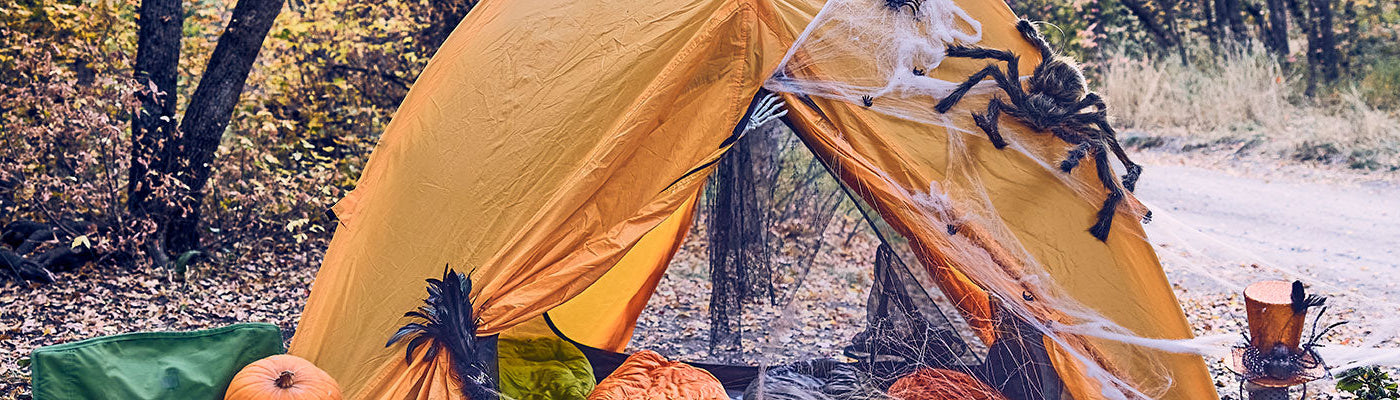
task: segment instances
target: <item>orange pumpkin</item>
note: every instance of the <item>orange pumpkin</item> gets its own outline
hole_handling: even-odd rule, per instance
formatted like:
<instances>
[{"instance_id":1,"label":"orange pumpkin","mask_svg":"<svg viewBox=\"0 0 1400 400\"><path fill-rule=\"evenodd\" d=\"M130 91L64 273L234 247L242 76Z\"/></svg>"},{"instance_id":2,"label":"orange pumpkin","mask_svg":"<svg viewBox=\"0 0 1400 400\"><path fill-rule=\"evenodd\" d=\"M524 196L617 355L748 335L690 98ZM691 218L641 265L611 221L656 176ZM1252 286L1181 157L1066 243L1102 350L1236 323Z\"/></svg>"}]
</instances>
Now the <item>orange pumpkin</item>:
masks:
<instances>
[{"instance_id":1,"label":"orange pumpkin","mask_svg":"<svg viewBox=\"0 0 1400 400\"><path fill-rule=\"evenodd\" d=\"M283 354L271 356L255 362L245 367L236 374L225 395L224 400L341 400L342 396L338 385L334 379L308 361L296 356Z\"/></svg>"}]
</instances>

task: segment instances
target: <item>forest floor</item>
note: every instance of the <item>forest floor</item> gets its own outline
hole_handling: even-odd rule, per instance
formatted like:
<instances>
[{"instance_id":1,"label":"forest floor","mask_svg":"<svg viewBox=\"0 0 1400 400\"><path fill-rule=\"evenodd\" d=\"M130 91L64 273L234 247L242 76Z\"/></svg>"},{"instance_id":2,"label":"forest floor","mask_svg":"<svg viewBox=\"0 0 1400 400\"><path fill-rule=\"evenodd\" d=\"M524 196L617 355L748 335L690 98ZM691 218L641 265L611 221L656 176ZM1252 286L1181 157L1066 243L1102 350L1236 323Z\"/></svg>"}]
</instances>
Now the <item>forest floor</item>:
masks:
<instances>
[{"instance_id":1,"label":"forest floor","mask_svg":"<svg viewBox=\"0 0 1400 400\"><path fill-rule=\"evenodd\" d=\"M1395 277L1400 271L1400 173L1368 173L1259 158L1242 158L1144 149L1135 155L1149 167L1137 194L1155 210L1156 219L1147 228L1198 335L1237 331L1238 321L1222 320L1221 315L1243 315L1233 284L1263 277L1257 264L1200 251L1182 251L1207 243L1241 252L1240 260L1264 260L1274 268L1298 271L1301 276L1317 276L1327 292L1366 292L1383 299L1396 299ZM293 268L226 268L220 272L197 273L185 282L171 282L164 271L119 272L93 267L59 274L60 284L25 288L12 283L0 284L0 399L28 398L28 353L37 347L105 335L138 331L192 330L248 321L275 322L290 338L321 255L303 254ZM832 229L806 278L779 273L778 292L785 306L760 307L744 317L745 330L766 335L747 335L741 355L726 357L708 354L708 267L704 261L705 245L693 233L676 258L638 326L631 347L651 349L686 360L776 362L802 357L840 354L840 344L862 329L876 243L869 233L850 234L846 229ZM1222 394L1233 394L1235 378L1212 363ZM1345 308L1337 317L1363 320L1380 318ZM860 226L839 221L832 226Z\"/></svg>"},{"instance_id":2,"label":"forest floor","mask_svg":"<svg viewBox=\"0 0 1400 400\"><path fill-rule=\"evenodd\" d=\"M58 284L22 287L12 282L0 283L0 400L29 398L29 354L34 348L108 335L144 331L186 331L212 328L242 322L265 322L279 325L286 341L295 328L321 257L318 252L313 254L281 255L267 254L260 267L249 266L225 268L214 273L213 268L195 271L185 282L173 282L165 270L125 271L88 266L75 271L56 273Z\"/></svg>"}]
</instances>

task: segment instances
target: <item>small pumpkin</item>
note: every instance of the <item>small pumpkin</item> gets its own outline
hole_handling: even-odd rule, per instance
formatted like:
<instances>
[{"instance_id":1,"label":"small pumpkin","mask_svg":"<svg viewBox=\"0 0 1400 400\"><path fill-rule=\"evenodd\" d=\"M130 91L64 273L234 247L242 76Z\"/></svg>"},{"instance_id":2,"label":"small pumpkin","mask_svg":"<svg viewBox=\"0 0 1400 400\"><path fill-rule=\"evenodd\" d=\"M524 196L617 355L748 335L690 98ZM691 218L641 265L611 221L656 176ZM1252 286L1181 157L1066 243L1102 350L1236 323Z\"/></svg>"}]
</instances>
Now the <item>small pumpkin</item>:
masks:
<instances>
[{"instance_id":1,"label":"small pumpkin","mask_svg":"<svg viewBox=\"0 0 1400 400\"><path fill-rule=\"evenodd\" d=\"M264 358L245 367L235 375L224 397L225 400L341 400L342 396L338 385L334 379L310 362L297 356L283 354Z\"/></svg>"}]
</instances>

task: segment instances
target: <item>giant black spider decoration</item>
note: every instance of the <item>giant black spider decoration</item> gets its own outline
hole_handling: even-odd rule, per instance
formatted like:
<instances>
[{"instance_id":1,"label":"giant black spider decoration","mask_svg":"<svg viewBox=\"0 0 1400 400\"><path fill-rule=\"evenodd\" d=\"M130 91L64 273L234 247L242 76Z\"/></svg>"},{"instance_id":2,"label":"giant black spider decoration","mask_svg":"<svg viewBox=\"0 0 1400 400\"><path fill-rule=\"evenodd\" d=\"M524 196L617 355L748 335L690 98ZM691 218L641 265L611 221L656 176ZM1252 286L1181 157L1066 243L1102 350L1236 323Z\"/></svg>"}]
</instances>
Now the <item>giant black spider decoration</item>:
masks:
<instances>
[{"instance_id":1,"label":"giant black spider decoration","mask_svg":"<svg viewBox=\"0 0 1400 400\"><path fill-rule=\"evenodd\" d=\"M993 59L1006 62L1005 73L992 64L974 74L938 103L934 110L945 114L971 89L989 75L1006 94L1010 104L998 98L991 99L985 114L973 113L974 121L987 135L996 148L1003 149L1007 144L999 132L998 118L1004 113L1039 131L1047 131L1073 146L1059 166L1063 172L1071 172L1087 154L1094 157L1100 182L1109 192L1089 232L1100 241L1106 240L1117 207L1124 195L1122 188L1133 191L1142 168L1131 161L1116 139L1116 133L1106 120L1106 105L1098 94L1088 91L1083 74L1071 59L1056 54L1030 21L1020 20L1017 26L1022 35L1039 50L1042 60L1028 80L1028 88L1022 89L1017 56L1009 51L975 47L953 46L947 49L947 56L977 59ZM1111 150L1127 169L1120 186L1116 180L1106 155Z\"/></svg>"}]
</instances>

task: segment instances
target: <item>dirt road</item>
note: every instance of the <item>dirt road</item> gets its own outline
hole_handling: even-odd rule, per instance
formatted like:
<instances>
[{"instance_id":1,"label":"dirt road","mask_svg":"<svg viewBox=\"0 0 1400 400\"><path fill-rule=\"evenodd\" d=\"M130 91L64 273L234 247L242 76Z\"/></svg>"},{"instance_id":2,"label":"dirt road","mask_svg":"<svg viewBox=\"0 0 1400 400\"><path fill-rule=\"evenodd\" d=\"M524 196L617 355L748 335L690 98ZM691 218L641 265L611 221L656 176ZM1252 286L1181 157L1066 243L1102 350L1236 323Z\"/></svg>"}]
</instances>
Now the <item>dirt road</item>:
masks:
<instances>
[{"instance_id":1,"label":"dirt road","mask_svg":"<svg viewBox=\"0 0 1400 400\"><path fill-rule=\"evenodd\" d=\"M1345 172L1308 176L1288 167L1264 165L1243 170L1193 166L1203 163L1179 159L1149 158L1149 167L1136 194L1162 217L1147 226L1149 235L1170 268L1172 253L1196 253L1189 257L1248 263L1258 261L1286 270L1296 270L1304 276L1316 276L1340 289L1354 288L1400 301L1400 289L1395 286L1400 277L1400 185L1381 179L1361 178ZM1251 277L1247 271L1239 277L1256 280L1271 276ZM1265 269L1263 275L1279 273Z\"/></svg>"}]
</instances>

